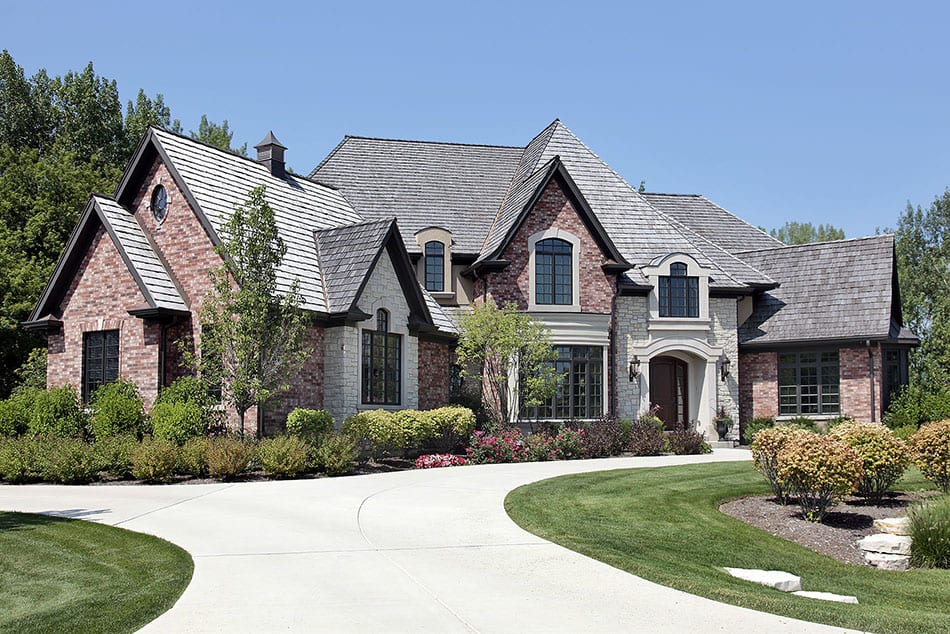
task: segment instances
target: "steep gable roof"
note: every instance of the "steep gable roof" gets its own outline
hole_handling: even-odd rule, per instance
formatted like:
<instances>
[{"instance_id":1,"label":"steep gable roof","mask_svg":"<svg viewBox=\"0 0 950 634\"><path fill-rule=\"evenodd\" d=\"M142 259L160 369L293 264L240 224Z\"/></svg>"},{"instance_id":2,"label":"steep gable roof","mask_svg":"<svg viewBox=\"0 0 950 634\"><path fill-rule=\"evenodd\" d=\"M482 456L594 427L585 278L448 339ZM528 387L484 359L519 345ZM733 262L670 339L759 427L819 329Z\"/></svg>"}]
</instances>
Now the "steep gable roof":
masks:
<instances>
[{"instance_id":1,"label":"steep gable roof","mask_svg":"<svg viewBox=\"0 0 950 634\"><path fill-rule=\"evenodd\" d=\"M741 253L742 258L781 282L781 286L757 297L754 312L739 329L739 343L747 347L844 339L861 340L899 340L913 344L917 338L902 327L894 252L894 240L892 234L864 238L775 248Z\"/></svg>"},{"instance_id":2,"label":"steep gable roof","mask_svg":"<svg viewBox=\"0 0 950 634\"><path fill-rule=\"evenodd\" d=\"M338 188L361 214L368 219L388 218L396 214L406 247L415 253L420 250L413 237L419 230L434 226L444 228L453 235L453 253L474 255L478 253L496 211L504 196L523 151L520 147L413 141L347 136L311 173L311 178Z\"/></svg>"}]
</instances>

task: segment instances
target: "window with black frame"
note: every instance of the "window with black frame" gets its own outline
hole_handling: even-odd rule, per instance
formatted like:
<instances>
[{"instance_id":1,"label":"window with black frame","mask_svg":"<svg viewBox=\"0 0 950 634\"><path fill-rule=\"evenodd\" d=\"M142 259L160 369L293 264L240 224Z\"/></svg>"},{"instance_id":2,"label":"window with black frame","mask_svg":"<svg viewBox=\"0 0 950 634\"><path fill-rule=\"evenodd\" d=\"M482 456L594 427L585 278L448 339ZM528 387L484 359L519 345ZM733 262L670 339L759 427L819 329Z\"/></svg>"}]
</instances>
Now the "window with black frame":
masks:
<instances>
[{"instance_id":1,"label":"window with black frame","mask_svg":"<svg viewBox=\"0 0 950 634\"><path fill-rule=\"evenodd\" d=\"M389 313L384 309L378 309L376 316L376 330L365 329L362 333L362 403L367 404L400 405L401 385L401 335L389 332Z\"/></svg>"},{"instance_id":2,"label":"window with black frame","mask_svg":"<svg viewBox=\"0 0 950 634\"><path fill-rule=\"evenodd\" d=\"M699 318L699 277L687 276L688 268L686 264L677 262L670 265L670 276L660 276L658 289L659 317L678 317Z\"/></svg>"},{"instance_id":3,"label":"window with black frame","mask_svg":"<svg viewBox=\"0 0 950 634\"><path fill-rule=\"evenodd\" d=\"M119 361L119 330L110 330L106 331L98 331L83 333L83 364L82 397L86 402L99 386L116 381L118 377Z\"/></svg>"},{"instance_id":4,"label":"window with black frame","mask_svg":"<svg viewBox=\"0 0 950 634\"><path fill-rule=\"evenodd\" d=\"M562 377L556 394L545 402L535 407L522 407L522 417L532 419L559 419L563 420L600 418L603 411L603 348L599 346L555 346L558 357L553 363L556 372Z\"/></svg>"},{"instance_id":5,"label":"window with black frame","mask_svg":"<svg viewBox=\"0 0 950 634\"><path fill-rule=\"evenodd\" d=\"M839 352L835 350L786 353L778 353L779 391L779 415L835 415L840 413L840 387Z\"/></svg>"},{"instance_id":6,"label":"window with black frame","mask_svg":"<svg viewBox=\"0 0 950 634\"><path fill-rule=\"evenodd\" d=\"M426 290L433 292L441 292L445 291L444 284L445 248L443 243L438 241L430 241L425 244L424 253L425 283Z\"/></svg>"},{"instance_id":7,"label":"window with black frame","mask_svg":"<svg viewBox=\"0 0 950 634\"><path fill-rule=\"evenodd\" d=\"M899 393L900 389L907 385L909 381L908 372L909 367L908 358L908 351L905 349L884 349L884 387L883 408L886 410L889 406L893 398Z\"/></svg>"},{"instance_id":8,"label":"window with black frame","mask_svg":"<svg viewBox=\"0 0 950 634\"><path fill-rule=\"evenodd\" d=\"M568 242L557 238L550 238L539 241L535 244L535 303L539 305L571 305L573 301L572 245Z\"/></svg>"}]
</instances>

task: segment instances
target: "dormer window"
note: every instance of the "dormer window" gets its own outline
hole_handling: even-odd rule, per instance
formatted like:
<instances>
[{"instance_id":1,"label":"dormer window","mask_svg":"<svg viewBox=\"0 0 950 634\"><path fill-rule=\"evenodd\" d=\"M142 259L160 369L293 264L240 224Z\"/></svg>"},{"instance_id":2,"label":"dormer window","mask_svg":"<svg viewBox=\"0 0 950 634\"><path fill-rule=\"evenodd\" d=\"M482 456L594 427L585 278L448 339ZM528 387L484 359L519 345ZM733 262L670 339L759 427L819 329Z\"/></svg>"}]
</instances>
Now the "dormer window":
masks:
<instances>
[{"instance_id":1,"label":"dormer window","mask_svg":"<svg viewBox=\"0 0 950 634\"><path fill-rule=\"evenodd\" d=\"M438 241L433 241L426 242L424 249L425 289L431 292L443 292L445 289L444 281L445 275L445 247L443 243Z\"/></svg>"},{"instance_id":2,"label":"dormer window","mask_svg":"<svg viewBox=\"0 0 950 634\"><path fill-rule=\"evenodd\" d=\"M668 276L660 276L658 288L659 317L676 317L699 318L699 278L687 275L688 268L685 263L675 262L670 264Z\"/></svg>"},{"instance_id":3,"label":"dormer window","mask_svg":"<svg viewBox=\"0 0 950 634\"><path fill-rule=\"evenodd\" d=\"M571 243L557 238L549 238L536 242L535 247L535 303L539 305L573 305L573 256Z\"/></svg>"}]
</instances>

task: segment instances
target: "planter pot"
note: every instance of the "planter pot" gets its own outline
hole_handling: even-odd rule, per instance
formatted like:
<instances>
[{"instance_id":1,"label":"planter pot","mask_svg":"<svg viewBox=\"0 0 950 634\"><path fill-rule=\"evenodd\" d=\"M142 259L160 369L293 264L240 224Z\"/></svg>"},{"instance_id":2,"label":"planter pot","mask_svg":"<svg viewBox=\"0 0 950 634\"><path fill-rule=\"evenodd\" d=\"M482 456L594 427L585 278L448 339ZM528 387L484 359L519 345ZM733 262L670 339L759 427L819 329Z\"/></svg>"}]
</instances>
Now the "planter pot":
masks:
<instances>
[{"instance_id":1,"label":"planter pot","mask_svg":"<svg viewBox=\"0 0 950 634\"><path fill-rule=\"evenodd\" d=\"M717 420L715 423L718 436L720 441L725 441L731 427L732 420Z\"/></svg>"}]
</instances>

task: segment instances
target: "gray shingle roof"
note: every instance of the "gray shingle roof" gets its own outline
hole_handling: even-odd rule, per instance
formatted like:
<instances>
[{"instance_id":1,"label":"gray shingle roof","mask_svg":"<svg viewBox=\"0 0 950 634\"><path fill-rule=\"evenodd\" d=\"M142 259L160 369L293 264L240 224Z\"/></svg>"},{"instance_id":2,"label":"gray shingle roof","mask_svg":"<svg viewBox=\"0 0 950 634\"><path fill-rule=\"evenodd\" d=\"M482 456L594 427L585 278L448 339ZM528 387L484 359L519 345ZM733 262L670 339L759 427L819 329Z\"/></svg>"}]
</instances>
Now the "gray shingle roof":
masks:
<instances>
[{"instance_id":1,"label":"gray shingle roof","mask_svg":"<svg viewBox=\"0 0 950 634\"><path fill-rule=\"evenodd\" d=\"M737 253L752 250L773 248L783 246L781 242L763 231L742 220L701 195L653 193L644 193L643 197L656 209L682 223L695 232L731 253Z\"/></svg>"},{"instance_id":2,"label":"gray shingle roof","mask_svg":"<svg viewBox=\"0 0 950 634\"><path fill-rule=\"evenodd\" d=\"M861 339L877 339L897 337L900 330L900 319L896 296L896 282L894 278L893 235L882 235L866 238L784 247L741 253L741 258L780 281L781 287L762 294L757 300L754 312L739 330L739 344L762 345L846 338Z\"/></svg>"},{"instance_id":3,"label":"gray shingle roof","mask_svg":"<svg viewBox=\"0 0 950 634\"><path fill-rule=\"evenodd\" d=\"M368 219L398 217L403 239L411 253L420 251L414 236L420 230L437 225L452 232L454 253L477 254L519 162L524 148L382 139L347 136L337 147L311 174L311 178L340 189L357 210Z\"/></svg>"},{"instance_id":4,"label":"gray shingle roof","mask_svg":"<svg viewBox=\"0 0 950 634\"><path fill-rule=\"evenodd\" d=\"M312 230L363 221L362 217L354 210L340 192L330 187L288 174L286 178L275 178L266 166L248 158L238 156L175 134L153 129L153 133L202 211L220 238L225 239L224 228L235 207L246 201L250 189L266 184L266 199L274 211L279 232L287 247L287 253L278 272L278 288L285 293L296 277L305 309L320 311L327 309Z\"/></svg>"},{"instance_id":5,"label":"gray shingle roof","mask_svg":"<svg viewBox=\"0 0 950 634\"><path fill-rule=\"evenodd\" d=\"M151 307L187 311L187 307L174 283L149 243L144 232L132 214L123 208L114 201L101 196L93 196L93 202L98 208L107 230L118 242L117 246L125 255L133 270L133 275L137 275L144 287L143 292L150 301Z\"/></svg>"},{"instance_id":6,"label":"gray shingle roof","mask_svg":"<svg viewBox=\"0 0 950 634\"><path fill-rule=\"evenodd\" d=\"M447 309L441 306L427 290L420 284L427 308L431 316L433 323L441 334L458 335L460 332L460 328Z\"/></svg>"},{"instance_id":7,"label":"gray shingle roof","mask_svg":"<svg viewBox=\"0 0 950 634\"><path fill-rule=\"evenodd\" d=\"M315 230L314 235L319 261L328 298L328 313L348 312L358 298L359 290L380 250L384 240L395 220L389 219L327 229Z\"/></svg>"}]
</instances>

